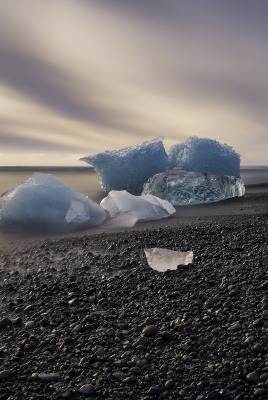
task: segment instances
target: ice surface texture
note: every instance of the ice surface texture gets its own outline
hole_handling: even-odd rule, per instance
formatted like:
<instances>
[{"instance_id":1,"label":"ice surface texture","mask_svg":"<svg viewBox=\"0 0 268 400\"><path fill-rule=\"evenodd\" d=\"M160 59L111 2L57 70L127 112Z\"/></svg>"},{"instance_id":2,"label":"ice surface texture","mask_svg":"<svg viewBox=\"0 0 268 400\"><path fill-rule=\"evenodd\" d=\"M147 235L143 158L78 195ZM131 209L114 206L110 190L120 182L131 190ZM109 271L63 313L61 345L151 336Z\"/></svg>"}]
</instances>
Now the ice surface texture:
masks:
<instances>
[{"instance_id":1,"label":"ice surface texture","mask_svg":"<svg viewBox=\"0 0 268 400\"><path fill-rule=\"evenodd\" d=\"M136 196L131 194L126 191L111 191L106 198L103 199L100 204L102 207L110 213L111 217L115 217L122 213L128 213L137 220L156 220L161 219L167 217L172 214L177 210L173 207L170 203L155 196L148 194L140 196Z\"/></svg>"},{"instance_id":2,"label":"ice surface texture","mask_svg":"<svg viewBox=\"0 0 268 400\"><path fill-rule=\"evenodd\" d=\"M155 270L159 272L164 272L168 270L176 270L179 265L187 265L193 262L193 252L191 251L184 252L180 251L173 251L168 249L158 248L151 248L149 249L145 249L145 253L149 266Z\"/></svg>"},{"instance_id":3,"label":"ice surface texture","mask_svg":"<svg viewBox=\"0 0 268 400\"><path fill-rule=\"evenodd\" d=\"M222 144L215 140L204 138L193 137L188 138L187 140L179 144L172 146L169 152L169 161L170 169L176 168L177 169L181 169L187 171L193 171L203 173L209 173L222 176L223 175L234 176L238 178L240 177L240 156L229 146L225 144Z\"/></svg>"},{"instance_id":4,"label":"ice surface texture","mask_svg":"<svg viewBox=\"0 0 268 400\"><path fill-rule=\"evenodd\" d=\"M179 170L173 170L158 174L149 179L147 183L144 186L143 194L151 194L166 200L175 206L190 204L197 204L214 202L237 196L242 196L245 192L245 188L241 179L233 176L220 176L209 174L203 174L196 172L190 172Z\"/></svg>"},{"instance_id":5,"label":"ice surface texture","mask_svg":"<svg viewBox=\"0 0 268 400\"><path fill-rule=\"evenodd\" d=\"M0 225L10 229L42 229L60 231L71 230L83 227L88 227L100 224L105 220L106 216L104 209L81 193L74 192L69 188L58 178L50 174L34 173L26 182L21 184L14 189L3 194L1 199L0 220Z\"/></svg>"},{"instance_id":6,"label":"ice surface texture","mask_svg":"<svg viewBox=\"0 0 268 400\"><path fill-rule=\"evenodd\" d=\"M80 159L93 166L98 176L103 189L108 192L112 190L126 190L131 193L136 194L140 194L144 183L152 176L168 169L168 158L163 145L162 138L157 138L151 141L143 143L139 145L122 149L121 150L107 151L82 158Z\"/></svg>"}]
</instances>

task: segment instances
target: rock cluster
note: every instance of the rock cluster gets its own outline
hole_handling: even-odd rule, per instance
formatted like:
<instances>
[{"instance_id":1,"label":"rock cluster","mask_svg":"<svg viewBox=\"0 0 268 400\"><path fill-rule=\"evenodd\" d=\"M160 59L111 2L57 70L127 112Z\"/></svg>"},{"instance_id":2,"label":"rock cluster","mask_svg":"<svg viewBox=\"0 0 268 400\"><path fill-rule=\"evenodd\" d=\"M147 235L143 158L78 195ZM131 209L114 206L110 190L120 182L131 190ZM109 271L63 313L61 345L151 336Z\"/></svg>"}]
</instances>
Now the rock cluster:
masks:
<instances>
[{"instance_id":1,"label":"rock cluster","mask_svg":"<svg viewBox=\"0 0 268 400\"><path fill-rule=\"evenodd\" d=\"M58 240L49 240L12 251L2 250L0 257L0 400L83 399L87 397L99 399L169 399L197 400L214 399L234 400L268 399L268 349L267 329L268 325L267 296L268 281L267 270L268 260L267 245L268 225L266 217L246 216L221 219L174 229L161 229L77 237ZM143 248L155 246L184 251L192 250L195 256L193 264L178 270L159 273L148 267Z\"/></svg>"}]
</instances>

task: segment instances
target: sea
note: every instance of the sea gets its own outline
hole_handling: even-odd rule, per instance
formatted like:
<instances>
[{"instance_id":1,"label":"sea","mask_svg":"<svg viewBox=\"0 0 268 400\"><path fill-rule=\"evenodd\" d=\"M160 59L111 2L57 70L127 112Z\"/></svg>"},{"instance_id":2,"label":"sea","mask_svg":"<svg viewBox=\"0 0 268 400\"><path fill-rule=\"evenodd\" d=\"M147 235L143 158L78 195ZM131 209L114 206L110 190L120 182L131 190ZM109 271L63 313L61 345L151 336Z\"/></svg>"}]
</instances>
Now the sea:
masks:
<instances>
[{"instance_id":1,"label":"sea","mask_svg":"<svg viewBox=\"0 0 268 400\"><path fill-rule=\"evenodd\" d=\"M58 177L68 186L73 190L80 192L88 196L93 200L99 202L106 194L101 187L97 176L93 168L87 167L0 167L0 195L10 189L14 188L21 183L26 181L34 172L50 173ZM250 185L268 183L268 166L246 166L241 168L241 177L245 184L246 185Z\"/></svg>"},{"instance_id":2,"label":"sea","mask_svg":"<svg viewBox=\"0 0 268 400\"><path fill-rule=\"evenodd\" d=\"M31 177L34 172L48 173L56 176L64 182L69 187L73 190L84 194L91 198L93 201L100 202L102 198L104 198L106 194L101 187L97 176L93 168L87 167L0 167L0 195L10 189L14 188Z\"/></svg>"},{"instance_id":3,"label":"sea","mask_svg":"<svg viewBox=\"0 0 268 400\"><path fill-rule=\"evenodd\" d=\"M14 188L21 183L24 182L35 172L49 173L55 175L74 191L80 192L86 195L94 201L98 203L107 195L101 187L97 176L93 168L89 167L0 167L0 195L10 189ZM246 186L253 185L258 185L268 183L268 166L246 166L241 168L241 177ZM20 234L5 233L0 231L0 245L10 241L11 240L20 240Z\"/></svg>"}]
</instances>

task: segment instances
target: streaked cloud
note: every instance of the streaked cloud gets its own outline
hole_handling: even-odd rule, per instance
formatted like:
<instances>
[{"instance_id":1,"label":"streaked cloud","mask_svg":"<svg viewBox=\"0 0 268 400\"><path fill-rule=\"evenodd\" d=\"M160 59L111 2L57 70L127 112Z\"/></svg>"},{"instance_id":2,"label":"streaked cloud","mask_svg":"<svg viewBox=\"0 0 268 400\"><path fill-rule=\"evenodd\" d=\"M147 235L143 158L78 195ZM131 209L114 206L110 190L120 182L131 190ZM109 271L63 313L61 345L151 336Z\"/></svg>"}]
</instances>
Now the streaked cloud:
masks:
<instances>
[{"instance_id":1,"label":"streaked cloud","mask_svg":"<svg viewBox=\"0 0 268 400\"><path fill-rule=\"evenodd\" d=\"M267 44L268 34L267 20L268 14L268 4L266 0L249 1L191 0L184 1L172 0L130 0L60 0L56 2L51 0L0 0L0 145L2 154L23 154L27 149L55 160L63 157L69 163L74 154L84 154L131 145L161 135L165 135L167 147L193 134L215 138L231 145L242 154L242 161L246 164L267 164L268 90L267 72L268 62Z\"/></svg>"}]
</instances>

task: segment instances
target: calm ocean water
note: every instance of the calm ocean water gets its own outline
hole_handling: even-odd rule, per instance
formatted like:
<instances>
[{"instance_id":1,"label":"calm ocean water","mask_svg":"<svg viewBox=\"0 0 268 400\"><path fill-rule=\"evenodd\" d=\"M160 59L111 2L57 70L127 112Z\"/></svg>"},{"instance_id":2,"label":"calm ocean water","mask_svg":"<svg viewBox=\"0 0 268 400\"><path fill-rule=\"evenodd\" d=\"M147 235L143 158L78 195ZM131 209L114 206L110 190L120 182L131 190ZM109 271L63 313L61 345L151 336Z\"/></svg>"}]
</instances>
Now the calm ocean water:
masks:
<instances>
[{"instance_id":1,"label":"calm ocean water","mask_svg":"<svg viewBox=\"0 0 268 400\"><path fill-rule=\"evenodd\" d=\"M0 194L14 187L28 179L35 171L54 174L73 190L80 192L88 196L93 200L99 202L105 195L105 194L100 185L96 174L93 169L87 168L65 168L58 169L38 168L34 169L18 168L0 168ZM241 177L246 185L262 183L268 183L268 166L262 167L245 167L241 169Z\"/></svg>"},{"instance_id":2,"label":"calm ocean water","mask_svg":"<svg viewBox=\"0 0 268 400\"><path fill-rule=\"evenodd\" d=\"M34 169L24 168L0 168L0 195L6 191L15 187L19 184L27 180L32 174L34 172L50 173L56 176L62 180L65 184L75 191L80 192L88 196L94 201L99 202L104 196L105 198L105 193L102 189L100 185L96 174L93 169L87 168L66 168L54 169L38 168Z\"/></svg>"},{"instance_id":3,"label":"calm ocean water","mask_svg":"<svg viewBox=\"0 0 268 400\"><path fill-rule=\"evenodd\" d=\"M257 184L264 183L268 183L268 166L260 166L256 167L245 167L241 168L241 177L245 184L246 185Z\"/></svg>"}]
</instances>

